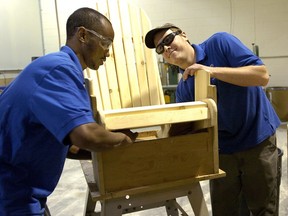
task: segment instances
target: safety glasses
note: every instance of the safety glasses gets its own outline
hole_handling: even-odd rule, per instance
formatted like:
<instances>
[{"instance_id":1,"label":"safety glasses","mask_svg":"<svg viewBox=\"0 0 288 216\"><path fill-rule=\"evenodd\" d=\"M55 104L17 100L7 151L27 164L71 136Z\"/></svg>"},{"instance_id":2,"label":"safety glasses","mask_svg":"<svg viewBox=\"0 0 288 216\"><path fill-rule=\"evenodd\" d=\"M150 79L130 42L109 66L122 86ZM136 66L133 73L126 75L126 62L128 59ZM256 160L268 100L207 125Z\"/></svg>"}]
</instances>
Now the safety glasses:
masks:
<instances>
[{"instance_id":1,"label":"safety glasses","mask_svg":"<svg viewBox=\"0 0 288 216\"><path fill-rule=\"evenodd\" d=\"M171 33L166 36L156 47L156 53L158 54L162 54L164 51L164 46L166 46L170 45L173 41L175 37L176 36L180 34L181 34L181 30L177 30L179 31L173 32Z\"/></svg>"},{"instance_id":2,"label":"safety glasses","mask_svg":"<svg viewBox=\"0 0 288 216\"><path fill-rule=\"evenodd\" d=\"M109 38L107 38L105 37L93 30L88 29L84 27L79 27L84 29L88 32L89 32L100 39L99 41L99 45L105 50L109 50L112 45L113 41Z\"/></svg>"}]
</instances>

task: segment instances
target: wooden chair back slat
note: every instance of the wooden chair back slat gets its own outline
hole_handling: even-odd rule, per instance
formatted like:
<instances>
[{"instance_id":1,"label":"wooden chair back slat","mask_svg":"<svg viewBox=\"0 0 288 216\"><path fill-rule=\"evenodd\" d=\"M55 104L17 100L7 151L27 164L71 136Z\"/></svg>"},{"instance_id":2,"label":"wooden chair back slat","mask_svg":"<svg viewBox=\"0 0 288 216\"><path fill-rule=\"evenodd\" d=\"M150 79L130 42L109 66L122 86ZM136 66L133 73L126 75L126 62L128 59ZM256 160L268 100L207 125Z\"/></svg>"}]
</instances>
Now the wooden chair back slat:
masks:
<instances>
[{"instance_id":1,"label":"wooden chair back slat","mask_svg":"<svg viewBox=\"0 0 288 216\"><path fill-rule=\"evenodd\" d=\"M110 57L106 59L105 65L100 67L97 72L97 76L91 74L96 72L91 70L86 76L92 80L93 87L91 87L92 93L97 96L97 106L98 110L107 110L124 108L164 104L164 97L160 79L156 53L152 50L145 47L144 40L145 35L151 28L151 24L145 12L134 4L132 4L128 1L114 0L107 0L105 1L99 1L96 6L97 10L109 18L113 26L115 34L113 45L110 53Z\"/></svg>"}]
</instances>

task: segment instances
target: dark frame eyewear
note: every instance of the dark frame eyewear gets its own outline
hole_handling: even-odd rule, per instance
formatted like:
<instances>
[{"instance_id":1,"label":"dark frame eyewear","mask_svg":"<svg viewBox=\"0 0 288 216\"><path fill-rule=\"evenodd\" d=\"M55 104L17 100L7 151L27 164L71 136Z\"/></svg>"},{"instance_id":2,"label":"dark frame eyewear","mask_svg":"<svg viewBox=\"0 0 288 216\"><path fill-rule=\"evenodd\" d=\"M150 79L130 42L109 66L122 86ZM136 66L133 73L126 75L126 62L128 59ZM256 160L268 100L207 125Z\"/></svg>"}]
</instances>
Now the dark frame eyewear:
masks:
<instances>
[{"instance_id":1,"label":"dark frame eyewear","mask_svg":"<svg viewBox=\"0 0 288 216\"><path fill-rule=\"evenodd\" d=\"M170 45L173 41L175 37L176 36L180 34L181 34L182 31L180 30L173 32L169 34L165 37L164 38L156 47L156 53L160 55L161 54L164 52L164 46L166 46Z\"/></svg>"}]
</instances>

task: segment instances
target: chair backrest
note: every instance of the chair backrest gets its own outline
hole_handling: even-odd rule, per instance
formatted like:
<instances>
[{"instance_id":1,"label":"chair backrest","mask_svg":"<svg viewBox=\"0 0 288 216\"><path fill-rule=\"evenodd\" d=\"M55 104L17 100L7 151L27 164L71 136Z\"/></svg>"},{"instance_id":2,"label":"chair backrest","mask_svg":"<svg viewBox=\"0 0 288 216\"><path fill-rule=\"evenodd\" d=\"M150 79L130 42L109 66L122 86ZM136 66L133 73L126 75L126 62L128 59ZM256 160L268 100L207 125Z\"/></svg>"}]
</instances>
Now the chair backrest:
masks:
<instances>
[{"instance_id":1,"label":"chair backrest","mask_svg":"<svg viewBox=\"0 0 288 216\"><path fill-rule=\"evenodd\" d=\"M96 9L103 14L108 17L112 24L115 32L115 36L111 52L104 65L99 67L98 71L86 70L86 77L92 80L90 88L90 94L94 95L97 99L97 111L134 107L165 104L164 97L160 79L156 53L152 50L147 48L144 43L145 34L151 29L151 24L145 12L140 8L128 0L101 0L96 4Z\"/></svg>"},{"instance_id":2,"label":"chair backrest","mask_svg":"<svg viewBox=\"0 0 288 216\"><path fill-rule=\"evenodd\" d=\"M144 36L152 28L149 19L143 10L128 0L99 0L96 9L108 17L114 27L115 35L112 51L104 66L100 67L97 72L89 70L86 71L87 83L91 95L93 110L98 121L108 130L137 129L146 128L152 126L161 126L160 133L154 134L152 139L149 132L139 139L132 145L101 152L92 152L93 176L99 190L95 195L94 199L109 199L159 190L193 183L202 179L208 179L219 175L217 113L217 108L215 103L216 89L210 85L210 74L205 71L197 71L195 78L195 102L169 104L165 104L156 55L155 51L147 48L144 43ZM195 131L205 128L204 132L192 134L185 136L167 137L167 130L170 124L195 121ZM170 157L174 160L166 160Z\"/></svg>"}]
</instances>

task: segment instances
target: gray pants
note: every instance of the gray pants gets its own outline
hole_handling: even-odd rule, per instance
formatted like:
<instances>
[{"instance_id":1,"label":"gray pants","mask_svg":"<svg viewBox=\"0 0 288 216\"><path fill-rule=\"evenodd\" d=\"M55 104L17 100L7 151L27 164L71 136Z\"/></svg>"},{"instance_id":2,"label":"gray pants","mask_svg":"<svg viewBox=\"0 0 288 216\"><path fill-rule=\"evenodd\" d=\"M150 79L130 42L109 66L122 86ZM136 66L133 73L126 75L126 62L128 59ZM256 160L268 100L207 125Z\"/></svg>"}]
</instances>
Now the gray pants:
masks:
<instances>
[{"instance_id":1,"label":"gray pants","mask_svg":"<svg viewBox=\"0 0 288 216\"><path fill-rule=\"evenodd\" d=\"M240 195L243 195L248 207L254 216L275 216L277 211L276 203L277 197L277 165L278 153L276 145L276 140L275 135L267 139L257 146L246 151L232 154L219 154L219 162L220 168L226 172L226 177L212 180L210 182L211 200L213 216L239 216Z\"/></svg>"}]
</instances>

